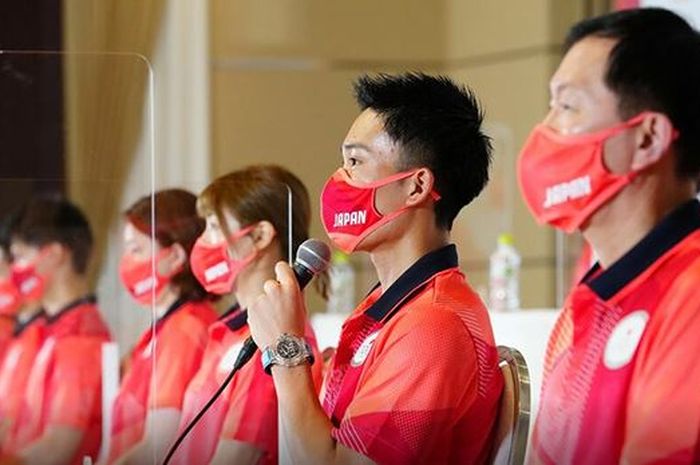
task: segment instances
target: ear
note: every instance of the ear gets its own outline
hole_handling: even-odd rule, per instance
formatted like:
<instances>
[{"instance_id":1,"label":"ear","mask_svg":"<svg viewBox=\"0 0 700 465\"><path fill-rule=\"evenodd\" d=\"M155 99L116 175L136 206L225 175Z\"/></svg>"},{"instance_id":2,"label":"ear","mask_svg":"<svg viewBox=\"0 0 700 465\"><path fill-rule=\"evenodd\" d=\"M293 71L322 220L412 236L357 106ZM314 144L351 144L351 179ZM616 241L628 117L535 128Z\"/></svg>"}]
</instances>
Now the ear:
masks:
<instances>
[{"instance_id":1,"label":"ear","mask_svg":"<svg viewBox=\"0 0 700 465\"><path fill-rule=\"evenodd\" d=\"M178 243L175 243L171 246L172 250L172 265L173 269L179 268L184 266L184 265L188 259L187 253L182 245Z\"/></svg>"},{"instance_id":2,"label":"ear","mask_svg":"<svg viewBox=\"0 0 700 465\"><path fill-rule=\"evenodd\" d=\"M431 170L427 168L420 168L407 180L408 182L409 196L406 201L406 206L413 206L421 204L425 202L429 199L434 187L435 179Z\"/></svg>"},{"instance_id":3,"label":"ear","mask_svg":"<svg viewBox=\"0 0 700 465\"><path fill-rule=\"evenodd\" d=\"M42 250L37 263L37 271L42 274L51 274L55 270L62 267L66 263L72 268L71 257L71 252L66 247L59 243L53 242L42 247Z\"/></svg>"},{"instance_id":4,"label":"ear","mask_svg":"<svg viewBox=\"0 0 700 465\"><path fill-rule=\"evenodd\" d=\"M675 130L670 120L666 115L661 113L651 112L644 119L638 128L635 140L635 152L633 156L631 167L632 171L640 171L658 162L670 148L675 136Z\"/></svg>"},{"instance_id":5,"label":"ear","mask_svg":"<svg viewBox=\"0 0 700 465\"><path fill-rule=\"evenodd\" d=\"M164 276L172 275L173 271L183 267L187 259L187 254L182 245L178 243L174 243L170 248L170 253L165 260L161 260L157 265L157 272Z\"/></svg>"},{"instance_id":6,"label":"ear","mask_svg":"<svg viewBox=\"0 0 700 465\"><path fill-rule=\"evenodd\" d=\"M276 236L277 232L273 224L268 221L264 220L258 223L251 233L251 237L253 238L254 244L257 250L262 250L268 247L272 243Z\"/></svg>"}]
</instances>

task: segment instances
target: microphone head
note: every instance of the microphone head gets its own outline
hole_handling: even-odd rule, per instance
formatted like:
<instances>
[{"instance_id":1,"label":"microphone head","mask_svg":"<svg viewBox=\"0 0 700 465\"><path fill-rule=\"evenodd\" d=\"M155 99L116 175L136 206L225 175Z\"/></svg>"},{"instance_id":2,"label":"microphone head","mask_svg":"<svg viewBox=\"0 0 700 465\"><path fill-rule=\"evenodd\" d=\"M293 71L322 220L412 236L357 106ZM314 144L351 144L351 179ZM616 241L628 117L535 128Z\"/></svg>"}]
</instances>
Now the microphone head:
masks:
<instances>
[{"instance_id":1,"label":"microphone head","mask_svg":"<svg viewBox=\"0 0 700 465\"><path fill-rule=\"evenodd\" d=\"M296 262L300 264L310 271L314 275L326 270L330 264L331 252L329 247L325 242L312 238L303 242L298 248L296 256Z\"/></svg>"}]
</instances>

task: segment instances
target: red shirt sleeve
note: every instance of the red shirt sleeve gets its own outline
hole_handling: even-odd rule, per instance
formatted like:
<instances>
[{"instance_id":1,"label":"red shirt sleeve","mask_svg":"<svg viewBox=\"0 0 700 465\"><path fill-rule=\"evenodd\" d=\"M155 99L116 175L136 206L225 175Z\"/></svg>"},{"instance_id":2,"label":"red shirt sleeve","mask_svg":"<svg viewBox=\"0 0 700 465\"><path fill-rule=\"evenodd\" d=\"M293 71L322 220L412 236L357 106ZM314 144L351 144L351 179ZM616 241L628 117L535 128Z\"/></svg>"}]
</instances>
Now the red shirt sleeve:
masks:
<instances>
[{"instance_id":1,"label":"red shirt sleeve","mask_svg":"<svg viewBox=\"0 0 700 465\"><path fill-rule=\"evenodd\" d=\"M155 385L151 392L151 399L148 405L155 409L162 408L170 408L181 409L185 391L190 381L197 371L199 367L208 337L206 323L191 315L182 315L182 318L174 319L165 326L158 336L156 347L156 359L154 373Z\"/></svg>"},{"instance_id":2,"label":"red shirt sleeve","mask_svg":"<svg viewBox=\"0 0 700 465\"><path fill-rule=\"evenodd\" d=\"M696 463L694 457L700 436L700 395L697 390L700 383L700 365L696 359L700 351L700 305L697 294L697 287L700 280L700 264L696 264L694 271L686 273L676 281L668 293L668 298L660 302L657 317L650 322L647 337L639 348L638 361L632 376L628 400L625 441L621 457L621 463L632 464L687 464Z\"/></svg>"},{"instance_id":3,"label":"red shirt sleeve","mask_svg":"<svg viewBox=\"0 0 700 465\"><path fill-rule=\"evenodd\" d=\"M380 463L419 463L430 458L421 456L421 450L436 450L449 431L456 416L477 396L477 364L475 346L470 335L459 317L453 313L434 307L427 311L420 311L421 317L409 316L378 338L367 360L356 392L338 428L332 431L332 436L340 443Z\"/></svg>"}]
</instances>

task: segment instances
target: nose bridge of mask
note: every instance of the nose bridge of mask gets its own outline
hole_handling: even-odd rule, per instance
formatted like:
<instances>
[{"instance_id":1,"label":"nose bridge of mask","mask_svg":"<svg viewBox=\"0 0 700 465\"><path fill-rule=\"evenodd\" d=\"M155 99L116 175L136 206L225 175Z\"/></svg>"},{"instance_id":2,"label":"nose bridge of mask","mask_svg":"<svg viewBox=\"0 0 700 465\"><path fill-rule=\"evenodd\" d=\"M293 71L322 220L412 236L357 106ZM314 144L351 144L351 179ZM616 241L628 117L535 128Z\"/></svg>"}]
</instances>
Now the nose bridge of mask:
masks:
<instances>
[{"instance_id":1,"label":"nose bridge of mask","mask_svg":"<svg viewBox=\"0 0 700 465\"><path fill-rule=\"evenodd\" d=\"M408 171L404 171L373 181L366 183L360 183L351 179L345 168L339 168L338 173L344 182L355 188L366 189L376 189L401 180L406 179L418 171L418 169L413 169Z\"/></svg>"},{"instance_id":2,"label":"nose bridge of mask","mask_svg":"<svg viewBox=\"0 0 700 465\"><path fill-rule=\"evenodd\" d=\"M376 211L376 199L377 189L408 178L420 170L422 168L416 168L406 171L402 171L378 180L367 183L358 183L350 178L345 169L340 168L336 174L339 174L342 180L351 186L360 189L370 189L374 190L374 207ZM441 199L441 195L433 188L429 194L433 201L437 201ZM407 207L403 207L402 212ZM385 215L377 210L378 213ZM392 214L391 212L386 215Z\"/></svg>"},{"instance_id":3,"label":"nose bridge of mask","mask_svg":"<svg viewBox=\"0 0 700 465\"><path fill-rule=\"evenodd\" d=\"M563 135L552 128L542 123L539 124L537 128L538 132L542 133L548 138L560 144L567 145L578 145L594 143L603 143L608 139L630 128L640 124L646 116L652 112L642 112L627 120L609 127L606 127L596 131L585 133Z\"/></svg>"}]
</instances>

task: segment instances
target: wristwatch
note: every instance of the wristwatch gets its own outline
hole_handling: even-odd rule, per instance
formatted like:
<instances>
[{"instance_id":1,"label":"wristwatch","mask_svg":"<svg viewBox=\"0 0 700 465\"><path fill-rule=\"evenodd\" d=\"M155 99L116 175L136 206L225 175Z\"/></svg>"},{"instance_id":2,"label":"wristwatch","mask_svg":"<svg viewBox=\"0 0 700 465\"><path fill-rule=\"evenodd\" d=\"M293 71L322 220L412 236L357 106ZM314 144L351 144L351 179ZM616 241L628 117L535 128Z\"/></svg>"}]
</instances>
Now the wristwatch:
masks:
<instances>
[{"instance_id":1,"label":"wristwatch","mask_svg":"<svg viewBox=\"0 0 700 465\"><path fill-rule=\"evenodd\" d=\"M307 363L310 365L314 363L314 357L311 348L305 339L290 334L282 333L273 344L264 348L261 359L263 367L266 373L270 374L272 365L277 365L287 367L292 367Z\"/></svg>"}]
</instances>

